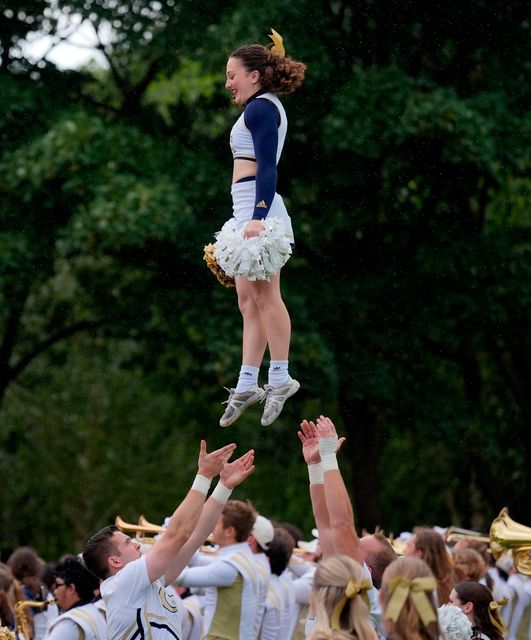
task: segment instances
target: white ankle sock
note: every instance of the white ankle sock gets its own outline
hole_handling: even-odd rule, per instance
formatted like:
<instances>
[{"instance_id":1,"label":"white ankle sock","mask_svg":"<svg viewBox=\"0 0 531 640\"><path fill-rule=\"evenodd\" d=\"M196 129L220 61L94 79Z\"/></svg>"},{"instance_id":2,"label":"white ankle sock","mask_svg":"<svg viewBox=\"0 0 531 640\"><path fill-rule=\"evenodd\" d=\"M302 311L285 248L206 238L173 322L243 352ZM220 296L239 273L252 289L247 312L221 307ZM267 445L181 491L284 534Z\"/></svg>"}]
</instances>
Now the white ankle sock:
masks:
<instances>
[{"instance_id":1,"label":"white ankle sock","mask_svg":"<svg viewBox=\"0 0 531 640\"><path fill-rule=\"evenodd\" d=\"M288 383L290 377L288 371L288 367L289 361L287 360L276 361L271 359L268 374L268 384L275 388L280 387Z\"/></svg>"},{"instance_id":2,"label":"white ankle sock","mask_svg":"<svg viewBox=\"0 0 531 640\"><path fill-rule=\"evenodd\" d=\"M241 393L249 391L258 381L259 368L254 366L242 364L240 371L238 382L235 391L237 393Z\"/></svg>"}]
</instances>

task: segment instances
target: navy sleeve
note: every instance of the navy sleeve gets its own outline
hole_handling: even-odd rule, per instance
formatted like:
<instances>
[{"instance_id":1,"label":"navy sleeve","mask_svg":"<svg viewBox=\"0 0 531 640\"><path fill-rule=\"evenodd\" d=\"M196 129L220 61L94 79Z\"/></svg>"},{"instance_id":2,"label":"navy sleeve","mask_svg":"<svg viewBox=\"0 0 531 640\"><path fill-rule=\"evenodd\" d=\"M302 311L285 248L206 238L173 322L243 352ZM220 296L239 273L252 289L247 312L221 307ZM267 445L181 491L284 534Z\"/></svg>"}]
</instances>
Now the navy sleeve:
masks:
<instances>
[{"instance_id":1,"label":"navy sleeve","mask_svg":"<svg viewBox=\"0 0 531 640\"><path fill-rule=\"evenodd\" d=\"M264 219L268 214L276 191L277 177L276 158L278 143L278 129L280 116L277 107L270 101L266 99L254 99L245 109L244 117L246 126L250 130L254 146L257 165L256 182L256 200L252 219Z\"/></svg>"}]
</instances>

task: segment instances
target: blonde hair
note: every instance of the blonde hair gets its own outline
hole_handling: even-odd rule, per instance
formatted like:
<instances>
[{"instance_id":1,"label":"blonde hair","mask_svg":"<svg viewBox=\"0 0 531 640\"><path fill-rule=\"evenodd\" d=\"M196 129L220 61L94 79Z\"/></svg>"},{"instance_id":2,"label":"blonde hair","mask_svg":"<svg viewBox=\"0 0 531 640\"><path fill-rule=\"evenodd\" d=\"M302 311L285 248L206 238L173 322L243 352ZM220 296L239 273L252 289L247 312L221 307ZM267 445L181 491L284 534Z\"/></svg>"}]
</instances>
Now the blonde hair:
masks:
<instances>
[{"instance_id":1,"label":"blonde hair","mask_svg":"<svg viewBox=\"0 0 531 640\"><path fill-rule=\"evenodd\" d=\"M377 640L377 635L370 621L368 607L362 596L359 594L347 600L340 616L340 630L333 630L331 626L331 620L334 609L338 603L345 595L345 590L349 582L362 583L365 578L361 566L347 555L335 555L324 559L320 562L315 573L310 601L310 606L315 617L315 626L307 640Z\"/></svg>"},{"instance_id":2,"label":"blonde hair","mask_svg":"<svg viewBox=\"0 0 531 640\"><path fill-rule=\"evenodd\" d=\"M439 636L439 627L437 621L424 626L414 605L409 595L396 621L386 617L386 609L392 594L389 584L396 578L402 577L411 580L421 577L434 577L430 567L422 560L411 557L401 557L391 563L384 572L382 579L381 595L384 618L385 635L392 640L436 640ZM433 595L427 592L426 597L435 614L435 620L437 620L437 611Z\"/></svg>"}]
</instances>

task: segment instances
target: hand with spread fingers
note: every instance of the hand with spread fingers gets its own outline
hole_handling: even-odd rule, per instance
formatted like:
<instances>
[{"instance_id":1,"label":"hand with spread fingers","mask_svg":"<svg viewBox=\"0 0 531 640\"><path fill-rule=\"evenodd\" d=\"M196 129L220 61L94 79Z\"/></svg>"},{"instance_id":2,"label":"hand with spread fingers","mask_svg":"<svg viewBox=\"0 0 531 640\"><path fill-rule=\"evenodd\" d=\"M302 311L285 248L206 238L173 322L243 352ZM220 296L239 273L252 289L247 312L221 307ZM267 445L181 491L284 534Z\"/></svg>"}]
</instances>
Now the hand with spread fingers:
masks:
<instances>
[{"instance_id":1,"label":"hand with spread fingers","mask_svg":"<svg viewBox=\"0 0 531 640\"><path fill-rule=\"evenodd\" d=\"M236 444L232 443L210 453L207 452L205 440L201 440L200 450L198 462L198 475L211 479L220 474L225 464L230 458L236 448Z\"/></svg>"},{"instance_id":2,"label":"hand with spread fingers","mask_svg":"<svg viewBox=\"0 0 531 640\"><path fill-rule=\"evenodd\" d=\"M334 424L332 420L326 416L320 415L316 422L316 426L319 437L337 437L337 432Z\"/></svg>"},{"instance_id":3,"label":"hand with spread fingers","mask_svg":"<svg viewBox=\"0 0 531 640\"><path fill-rule=\"evenodd\" d=\"M220 474L220 480L227 489L233 489L244 481L255 469L254 460L254 450L250 450L232 462L226 462Z\"/></svg>"},{"instance_id":4,"label":"hand with spread fingers","mask_svg":"<svg viewBox=\"0 0 531 640\"><path fill-rule=\"evenodd\" d=\"M340 450L346 439L345 437L338 438L334 423L330 418L321 415L317 420L317 424L312 421L305 420L300 424L301 430L297 433L302 444L302 451L306 464L315 464L321 461L319 450L319 439L327 437L337 437L336 454Z\"/></svg>"},{"instance_id":5,"label":"hand with spread fingers","mask_svg":"<svg viewBox=\"0 0 531 640\"><path fill-rule=\"evenodd\" d=\"M302 444L302 452L306 464L315 464L320 462L319 443L319 435L315 424L313 421L303 420L300 425L300 429L298 432L298 436Z\"/></svg>"}]
</instances>

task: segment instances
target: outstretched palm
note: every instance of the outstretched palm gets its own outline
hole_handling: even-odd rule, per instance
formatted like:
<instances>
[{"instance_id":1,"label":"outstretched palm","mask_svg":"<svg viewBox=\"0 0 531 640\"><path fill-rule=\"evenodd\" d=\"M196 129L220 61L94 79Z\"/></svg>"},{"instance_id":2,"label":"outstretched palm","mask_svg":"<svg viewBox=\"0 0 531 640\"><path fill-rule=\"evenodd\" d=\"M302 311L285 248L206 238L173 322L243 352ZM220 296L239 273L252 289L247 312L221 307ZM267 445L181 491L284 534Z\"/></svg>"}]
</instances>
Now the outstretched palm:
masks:
<instances>
[{"instance_id":1,"label":"outstretched palm","mask_svg":"<svg viewBox=\"0 0 531 640\"><path fill-rule=\"evenodd\" d=\"M220 480L227 488L232 489L242 483L255 469L254 462L254 450L250 450L239 458L230 463L226 462L220 474Z\"/></svg>"},{"instance_id":2,"label":"outstretched palm","mask_svg":"<svg viewBox=\"0 0 531 640\"><path fill-rule=\"evenodd\" d=\"M201 440L200 450L198 462L198 474L202 475L208 478L213 478L219 474L228 460L231 456L236 448L236 444L232 443L210 453L207 452L205 440Z\"/></svg>"},{"instance_id":3,"label":"outstretched palm","mask_svg":"<svg viewBox=\"0 0 531 640\"><path fill-rule=\"evenodd\" d=\"M297 432L302 445L302 452L306 464L315 464L321 461L319 450L319 438L316 426L312 421L303 420L300 425L300 431Z\"/></svg>"}]
</instances>

